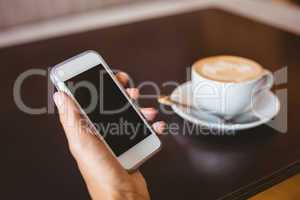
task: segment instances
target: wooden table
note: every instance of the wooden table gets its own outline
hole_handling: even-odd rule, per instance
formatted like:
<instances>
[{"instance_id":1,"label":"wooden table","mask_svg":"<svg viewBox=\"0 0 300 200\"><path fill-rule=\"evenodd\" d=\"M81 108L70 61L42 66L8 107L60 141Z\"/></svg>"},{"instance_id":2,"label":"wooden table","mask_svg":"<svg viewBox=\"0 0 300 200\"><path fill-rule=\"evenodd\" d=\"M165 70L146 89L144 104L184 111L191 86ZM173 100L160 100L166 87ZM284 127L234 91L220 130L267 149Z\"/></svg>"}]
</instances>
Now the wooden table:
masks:
<instances>
[{"instance_id":1,"label":"wooden table","mask_svg":"<svg viewBox=\"0 0 300 200\"><path fill-rule=\"evenodd\" d=\"M300 186L300 174L297 174L286 180L277 184L266 190L250 198L249 200L285 200L298 199L300 195L299 184Z\"/></svg>"},{"instance_id":2,"label":"wooden table","mask_svg":"<svg viewBox=\"0 0 300 200\"><path fill-rule=\"evenodd\" d=\"M276 91L288 89L288 132L283 134L265 125L249 130L241 132L235 136L195 136L183 135L186 122L174 114L165 115L161 114L159 118L179 125L180 129L176 134L163 136L163 150L155 157L143 165L141 169L146 178L153 199L244 199L300 171L300 123L298 115L300 108L299 76L300 72L300 37L217 9L209 9L102 29L11 47L0 49L1 69L0 67L2 93L1 98L2 112L1 123L2 127L0 144L2 156L1 163L1 199L85 199L90 198L74 161L69 153L64 135L56 114L29 115L19 110L13 99L13 90L14 82L21 73L32 68L44 69L85 50L92 49L101 53L111 66L128 72L138 84L146 80L152 81L159 85L162 93L168 94L175 88L162 86L165 81L176 81L182 83L186 81L186 68L199 58L219 54L232 54L248 57L256 60L273 72L288 65L288 83L274 86ZM25 103L33 107L47 106L47 76L33 76L25 80L22 89L22 97ZM139 102L143 105L158 107L157 101L153 98ZM145 94L153 94L153 89L145 87L141 92Z\"/></svg>"}]
</instances>

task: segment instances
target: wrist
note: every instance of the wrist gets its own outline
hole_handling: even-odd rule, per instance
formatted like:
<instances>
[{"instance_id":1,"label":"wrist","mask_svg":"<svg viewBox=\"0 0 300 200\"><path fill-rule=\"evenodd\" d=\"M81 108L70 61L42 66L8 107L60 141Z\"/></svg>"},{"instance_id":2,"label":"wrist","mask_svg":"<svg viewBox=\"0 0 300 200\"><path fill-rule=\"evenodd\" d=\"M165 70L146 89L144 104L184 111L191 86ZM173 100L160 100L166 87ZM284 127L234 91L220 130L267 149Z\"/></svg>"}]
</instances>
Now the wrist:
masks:
<instances>
[{"instance_id":1,"label":"wrist","mask_svg":"<svg viewBox=\"0 0 300 200\"><path fill-rule=\"evenodd\" d=\"M149 200L151 199L147 197L137 193L129 192L114 192L116 193L112 195L110 199L111 200Z\"/></svg>"},{"instance_id":2,"label":"wrist","mask_svg":"<svg viewBox=\"0 0 300 200\"><path fill-rule=\"evenodd\" d=\"M107 192L108 196L109 197L105 199L112 200L150 200L150 198L148 194L142 194L137 191L133 190L122 190L114 188Z\"/></svg>"}]
</instances>

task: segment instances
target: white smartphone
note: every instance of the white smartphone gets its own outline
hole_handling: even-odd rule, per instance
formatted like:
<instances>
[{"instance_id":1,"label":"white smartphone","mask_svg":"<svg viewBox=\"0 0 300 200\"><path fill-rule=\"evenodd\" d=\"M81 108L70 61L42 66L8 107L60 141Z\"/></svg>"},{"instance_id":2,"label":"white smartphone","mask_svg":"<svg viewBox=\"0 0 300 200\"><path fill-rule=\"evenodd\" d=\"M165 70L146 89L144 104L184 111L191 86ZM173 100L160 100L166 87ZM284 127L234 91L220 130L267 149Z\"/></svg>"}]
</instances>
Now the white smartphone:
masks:
<instances>
[{"instance_id":1,"label":"white smartphone","mask_svg":"<svg viewBox=\"0 0 300 200\"><path fill-rule=\"evenodd\" d=\"M119 83L113 73L100 55L94 51L86 51L55 66L51 69L50 76L51 80L58 90L63 91L73 98L80 109L83 115L89 122L91 126L98 134L112 153L126 170L134 170L159 150L161 146L161 142L138 109Z\"/></svg>"}]
</instances>

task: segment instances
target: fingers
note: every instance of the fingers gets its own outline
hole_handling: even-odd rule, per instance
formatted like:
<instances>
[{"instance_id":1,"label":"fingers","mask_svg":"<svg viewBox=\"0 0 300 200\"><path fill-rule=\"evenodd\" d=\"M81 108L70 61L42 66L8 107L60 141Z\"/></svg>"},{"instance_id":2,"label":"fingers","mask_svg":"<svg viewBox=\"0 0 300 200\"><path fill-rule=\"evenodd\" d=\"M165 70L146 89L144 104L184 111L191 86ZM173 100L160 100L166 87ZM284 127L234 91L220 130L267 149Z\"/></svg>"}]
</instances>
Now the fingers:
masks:
<instances>
[{"instance_id":1,"label":"fingers","mask_svg":"<svg viewBox=\"0 0 300 200\"><path fill-rule=\"evenodd\" d=\"M147 108L141 108L141 111L142 113L148 121L153 121L156 117L158 113L158 111L154 108L151 107ZM160 121L153 124L153 128L157 134L162 134L166 127L166 123L162 121ZM132 99L137 100L139 96L139 90L136 88L127 88L126 90L128 94Z\"/></svg>"},{"instance_id":2,"label":"fingers","mask_svg":"<svg viewBox=\"0 0 300 200\"><path fill-rule=\"evenodd\" d=\"M91 130L86 127L85 120L81 117L80 112L77 106L73 100L66 94L62 92L56 92L53 97L58 110L61 123L65 131L66 136L71 147L72 146L77 146L79 145L86 140L89 140L94 139L89 137L91 134ZM81 141L81 136L85 140Z\"/></svg>"},{"instance_id":3,"label":"fingers","mask_svg":"<svg viewBox=\"0 0 300 200\"><path fill-rule=\"evenodd\" d=\"M56 92L53 97L58 109L60 120L64 129L69 145L71 151L77 162L87 162L91 164L97 160L108 160L105 165L110 165L113 157L112 155L103 142L92 132L88 122L80 116L80 112L75 103L69 96L62 92Z\"/></svg>"},{"instance_id":4,"label":"fingers","mask_svg":"<svg viewBox=\"0 0 300 200\"><path fill-rule=\"evenodd\" d=\"M129 78L128 74L127 74L123 72L118 72L116 75L116 77L121 84L125 87L127 86L129 79Z\"/></svg>"},{"instance_id":5,"label":"fingers","mask_svg":"<svg viewBox=\"0 0 300 200\"><path fill-rule=\"evenodd\" d=\"M153 121L157 115L158 113L158 112L155 108L151 108L151 107L149 108L141 108L141 111L142 113L148 121ZM153 124L153 127L156 133L161 134L163 134L163 132L166 127L166 123L162 121L160 121ZM137 100L139 97L139 90L136 88L127 88L126 90L128 94L132 99Z\"/></svg>"},{"instance_id":6,"label":"fingers","mask_svg":"<svg viewBox=\"0 0 300 200\"><path fill-rule=\"evenodd\" d=\"M139 97L139 90L136 88L127 88L126 91L127 93L130 97L131 98L135 100L137 100Z\"/></svg>"},{"instance_id":7,"label":"fingers","mask_svg":"<svg viewBox=\"0 0 300 200\"><path fill-rule=\"evenodd\" d=\"M77 106L74 102L69 96L62 92L58 92L54 94L54 100L57 106L59 112L60 120L63 126L69 145L71 152L74 157L85 180L89 188L93 188L94 183L98 185L105 180L108 182L112 182L118 177L126 175L126 171L122 168L120 164L117 160L101 140L96 135L92 134L89 128L83 123L84 121L81 116L79 110ZM158 134L162 134L166 126L165 122L157 122L153 124L153 128ZM150 108L144 108L143 111L148 119L153 119L157 113L156 109Z\"/></svg>"},{"instance_id":8,"label":"fingers","mask_svg":"<svg viewBox=\"0 0 300 200\"><path fill-rule=\"evenodd\" d=\"M123 86L124 87L126 87L128 83L129 79L129 78L128 74L127 74L123 72L118 72L116 75L116 77L118 80ZM131 98L135 100L137 100L139 96L139 90L136 88L127 88L126 91L130 97Z\"/></svg>"},{"instance_id":9,"label":"fingers","mask_svg":"<svg viewBox=\"0 0 300 200\"><path fill-rule=\"evenodd\" d=\"M123 72L118 72L116 75L116 77L118 80L123 86L124 87L126 87L128 83L129 79L129 78L128 74L127 74ZM127 88L126 91L130 97L131 98L135 100L137 100L139 96L139 90L136 88Z\"/></svg>"},{"instance_id":10,"label":"fingers","mask_svg":"<svg viewBox=\"0 0 300 200\"><path fill-rule=\"evenodd\" d=\"M75 135L79 134L80 129L79 128L80 121L81 119L80 114L74 102L69 100L69 97L64 93L60 92L56 92L53 97L58 110L61 123L62 124L65 131L66 136L68 140L68 141L72 141L72 139Z\"/></svg>"},{"instance_id":11,"label":"fingers","mask_svg":"<svg viewBox=\"0 0 300 200\"><path fill-rule=\"evenodd\" d=\"M155 132L160 135L163 134L166 127L166 123L163 121L157 121L159 122L155 122L152 126Z\"/></svg>"},{"instance_id":12,"label":"fingers","mask_svg":"<svg viewBox=\"0 0 300 200\"><path fill-rule=\"evenodd\" d=\"M142 113L148 121L153 121L157 115L158 113L158 111L156 109L152 108L141 108L141 111Z\"/></svg>"},{"instance_id":13,"label":"fingers","mask_svg":"<svg viewBox=\"0 0 300 200\"><path fill-rule=\"evenodd\" d=\"M104 183L112 183L113 186L119 177L123 177L128 175L126 171L122 168L120 164L117 160L101 140L100 138L93 134L91 134L90 128L80 122L83 120L77 107L73 100L67 95L62 92L56 92L53 97L58 109L61 122L65 131L71 152L75 159L86 183L89 191L93 194L97 194L99 190L99 186Z\"/></svg>"},{"instance_id":14,"label":"fingers","mask_svg":"<svg viewBox=\"0 0 300 200\"><path fill-rule=\"evenodd\" d=\"M142 113L148 121L153 121L155 118L158 112L156 109L152 108L141 108L141 111ZM132 99L137 100L139 97L139 90L136 88L127 88L126 90L128 94Z\"/></svg>"}]
</instances>

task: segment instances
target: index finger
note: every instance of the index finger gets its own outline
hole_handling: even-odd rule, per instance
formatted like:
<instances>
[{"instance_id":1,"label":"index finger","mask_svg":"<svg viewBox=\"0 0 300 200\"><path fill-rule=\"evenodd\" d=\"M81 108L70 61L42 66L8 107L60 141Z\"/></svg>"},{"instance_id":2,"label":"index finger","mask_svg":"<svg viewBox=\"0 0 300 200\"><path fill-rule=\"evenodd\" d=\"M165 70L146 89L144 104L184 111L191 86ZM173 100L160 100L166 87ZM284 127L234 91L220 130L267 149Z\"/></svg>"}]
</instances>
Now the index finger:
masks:
<instances>
[{"instance_id":1,"label":"index finger","mask_svg":"<svg viewBox=\"0 0 300 200\"><path fill-rule=\"evenodd\" d=\"M129 81L129 77L127 73L123 72L118 72L116 75L116 77L120 83L121 83L123 87L126 87Z\"/></svg>"}]
</instances>

